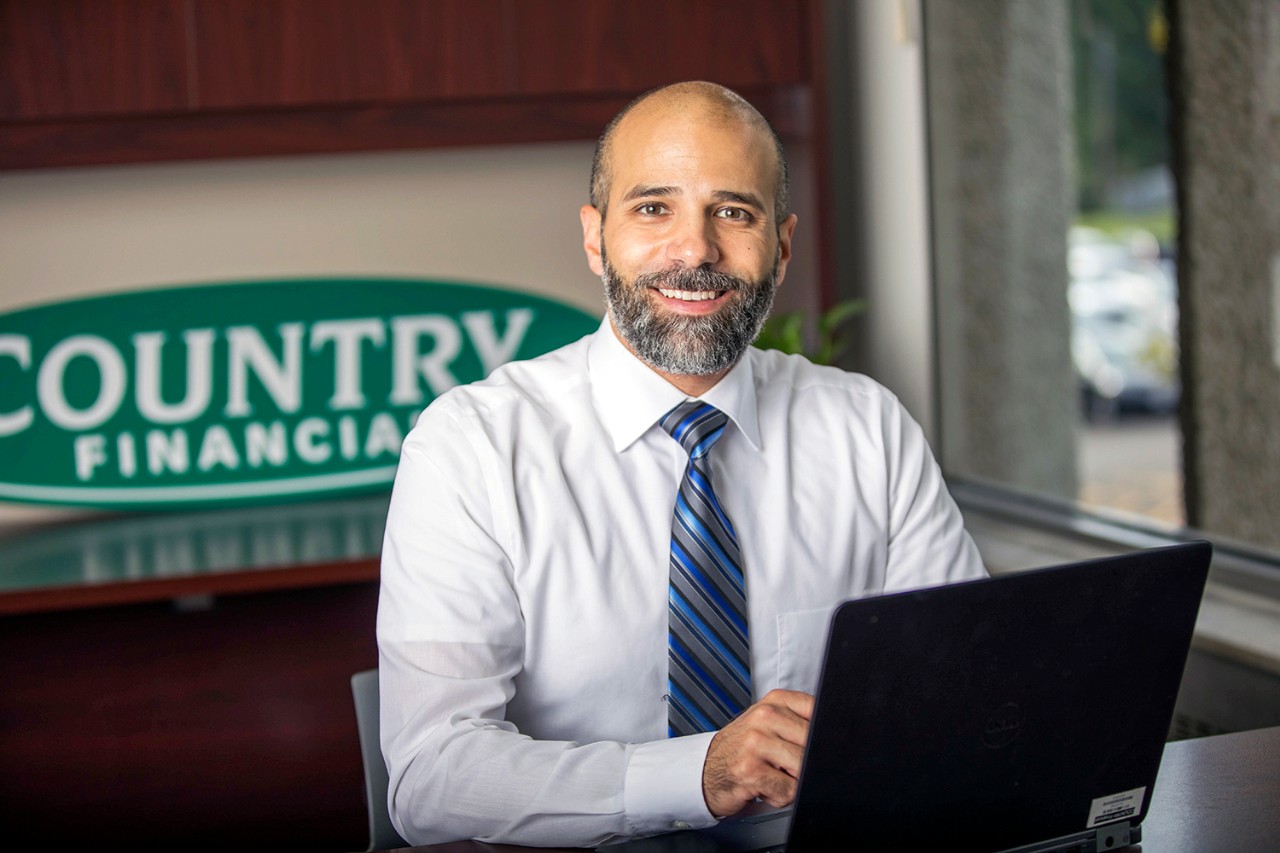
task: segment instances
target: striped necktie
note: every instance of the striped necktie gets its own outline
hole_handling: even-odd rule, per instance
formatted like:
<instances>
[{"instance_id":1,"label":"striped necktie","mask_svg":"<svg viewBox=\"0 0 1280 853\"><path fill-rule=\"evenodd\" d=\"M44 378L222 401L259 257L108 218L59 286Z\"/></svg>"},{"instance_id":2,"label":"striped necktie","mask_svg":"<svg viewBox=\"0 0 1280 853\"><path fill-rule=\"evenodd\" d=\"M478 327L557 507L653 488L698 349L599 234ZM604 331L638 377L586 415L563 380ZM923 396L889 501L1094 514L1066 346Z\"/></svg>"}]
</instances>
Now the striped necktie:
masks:
<instances>
[{"instance_id":1,"label":"striped necktie","mask_svg":"<svg viewBox=\"0 0 1280 853\"><path fill-rule=\"evenodd\" d=\"M744 577L737 537L712 488L709 451L723 433L728 416L709 405L693 399L674 407L659 423L689 452L689 461L678 490L672 530L669 599L669 681L668 730L671 737L718 730L751 703Z\"/></svg>"}]
</instances>

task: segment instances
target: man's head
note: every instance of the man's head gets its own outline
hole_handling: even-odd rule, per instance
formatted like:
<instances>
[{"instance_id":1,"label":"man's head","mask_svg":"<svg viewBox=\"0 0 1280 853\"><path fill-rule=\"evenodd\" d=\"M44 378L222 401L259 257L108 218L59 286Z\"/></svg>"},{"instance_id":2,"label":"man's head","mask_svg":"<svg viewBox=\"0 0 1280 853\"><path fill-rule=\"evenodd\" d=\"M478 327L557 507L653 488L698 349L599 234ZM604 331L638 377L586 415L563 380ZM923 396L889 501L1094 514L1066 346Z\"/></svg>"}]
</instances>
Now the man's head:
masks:
<instances>
[{"instance_id":1,"label":"man's head","mask_svg":"<svg viewBox=\"0 0 1280 853\"><path fill-rule=\"evenodd\" d=\"M604 216L607 212L610 183L609 161L612 153L612 141L617 127L633 108L651 99L671 105L684 101L700 102L723 119L736 118L768 137L773 143L776 170L773 212L776 223L784 222L789 212L789 171L784 147L776 132L764 117L748 102L734 91L715 84L697 81L674 84L649 91L635 98L613 117L598 139L593 158L590 179L590 203Z\"/></svg>"},{"instance_id":2,"label":"man's head","mask_svg":"<svg viewBox=\"0 0 1280 853\"><path fill-rule=\"evenodd\" d=\"M737 94L710 83L683 83L655 90L630 103L610 124L598 143L592 178L592 203L581 210L588 264L604 280L612 323L627 346L666 377L704 377L695 387L708 387L739 359L764 322L788 263L795 216L786 214L786 166L780 143L764 118Z\"/></svg>"}]
</instances>

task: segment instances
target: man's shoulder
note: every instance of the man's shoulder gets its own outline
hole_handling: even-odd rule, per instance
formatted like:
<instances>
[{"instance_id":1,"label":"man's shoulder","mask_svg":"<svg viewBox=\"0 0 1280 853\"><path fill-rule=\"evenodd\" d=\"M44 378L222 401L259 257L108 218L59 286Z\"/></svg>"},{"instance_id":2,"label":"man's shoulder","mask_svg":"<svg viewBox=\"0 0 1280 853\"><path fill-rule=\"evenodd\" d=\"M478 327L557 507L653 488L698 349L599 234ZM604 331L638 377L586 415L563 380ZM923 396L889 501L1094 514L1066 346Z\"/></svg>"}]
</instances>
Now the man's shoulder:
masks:
<instances>
[{"instance_id":1,"label":"man's shoulder","mask_svg":"<svg viewBox=\"0 0 1280 853\"><path fill-rule=\"evenodd\" d=\"M802 355L784 353L776 350L764 350L752 347L749 351L758 392L796 394L831 397L835 399L846 399L852 402L897 403L894 393L870 377L834 366L817 364Z\"/></svg>"},{"instance_id":2,"label":"man's shoulder","mask_svg":"<svg viewBox=\"0 0 1280 853\"><path fill-rule=\"evenodd\" d=\"M794 440L801 438L827 442L845 440L867 447L876 446L909 428L910 416L894 393L870 377L832 366L816 364L803 356L753 348L750 352L757 400L760 412L785 418Z\"/></svg>"},{"instance_id":3,"label":"man's shoulder","mask_svg":"<svg viewBox=\"0 0 1280 853\"><path fill-rule=\"evenodd\" d=\"M434 400L420 416L419 421L443 419L454 421L477 419L486 421L523 410L530 410L553 414L565 405L574 395L574 390L587 381L587 351L591 335L531 359L509 362L500 366L484 379L449 389Z\"/></svg>"}]
</instances>

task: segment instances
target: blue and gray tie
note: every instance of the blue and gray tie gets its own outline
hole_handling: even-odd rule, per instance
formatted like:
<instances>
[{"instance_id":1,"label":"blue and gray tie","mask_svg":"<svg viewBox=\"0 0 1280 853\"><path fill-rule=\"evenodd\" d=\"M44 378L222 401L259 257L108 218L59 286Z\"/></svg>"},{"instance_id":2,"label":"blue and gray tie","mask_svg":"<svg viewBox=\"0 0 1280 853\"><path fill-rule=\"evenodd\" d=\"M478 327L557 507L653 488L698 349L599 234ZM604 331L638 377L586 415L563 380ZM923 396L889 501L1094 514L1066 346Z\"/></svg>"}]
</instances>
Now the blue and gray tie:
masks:
<instances>
[{"instance_id":1,"label":"blue and gray tie","mask_svg":"<svg viewBox=\"0 0 1280 853\"><path fill-rule=\"evenodd\" d=\"M708 452L724 432L728 416L709 405L693 399L676 406L659 423L689 452L689 461L677 495L672 534L669 598L669 737L718 730L751 703L745 588L737 537L713 490Z\"/></svg>"}]
</instances>

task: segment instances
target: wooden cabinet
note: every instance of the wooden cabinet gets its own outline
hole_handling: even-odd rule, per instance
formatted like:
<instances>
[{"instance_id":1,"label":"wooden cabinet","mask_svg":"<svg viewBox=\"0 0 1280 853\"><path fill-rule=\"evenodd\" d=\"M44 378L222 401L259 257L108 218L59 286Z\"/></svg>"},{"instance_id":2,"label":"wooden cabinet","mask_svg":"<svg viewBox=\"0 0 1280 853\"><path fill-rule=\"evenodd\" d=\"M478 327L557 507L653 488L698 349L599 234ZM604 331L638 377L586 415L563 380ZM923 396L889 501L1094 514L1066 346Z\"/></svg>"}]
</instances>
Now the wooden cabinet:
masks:
<instances>
[{"instance_id":1,"label":"wooden cabinet","mask_svg":"<svg viewBox=\"0 0 1280 853\"><path fill-rule=\"evenodd\" d=\"M813 138L819 118L804 111L823 64L815 49L820 10L814 0L260 0L0 0L0 169L203 158L594 138L601 126L627 99L652 86L683 79L712 79L740 89L790 137Z\"/></svg>"},{"instance_id":2,"label":"wooden cabinet","mask_svg":"<svg viewBox=\"0 0 1280 853\"><path fill-rule=\"evenodd\" d=\"M501 0L379 0L277 0L271 3L260 0L206 0L193 6L193 41L197 79L191 107L200 110L295 107L344 104L405 103L466 98L494 98L510 94L510 35L504 21L509 5Z\"/></svg>"},{"instance_id":3,"label":"wooden cabinet","mask_svg":"<svg viewBox=\"0 0 1280 853\"><path fill-rule=\"evenodd\" d=\"M349 676L377 664L374 630L377 580L331 585L319 580L316 586L108 606L88 606L0 615L0 652L6 664L0 691L0 803L6 816L5 840L16 848L77 845L84 840L125 849L191 849L351 851L363 849L367 841L360 758ZM105 593L128 593L125 583Z\"/></svg>"},{"instance_id":4,"label":"wooden cabinet","mask_svg":"<svg viewBox=\"0 0 1280 853\"><path fill-rule=\"evenodd\" d=\"M109 517L46 527L0 541L0 768L0 810L8 819L4 838L14 849L92 841L132 849L288 849L337 852L363 849L367 839L362 770L349 678L377 664L375 625L378 590L378 551L386 514L386 494L289 506Z\"/></svg>"},{"instance_id":5,"label":"wooden cabinet","mask_svg":"<svg viewBox=\"0 0 1280 853\"><path fill-rule=\"evenodd\" d=\"M8 122L160 113L187 109L192 71L187 42L186 4L181 0L69 0L42 3L37 0L0 0L0 122Z\"/></svg>"},{"instance_id":6,"label":"wooden cabinet","mask_svg":"<svg viewBox=\"0 0 1280 853\"><path fill-rule=\"evenodd\" d=\"M526 96L612 92L639 92L664 83L689 79L710 79L732 87L747 88L803 83L808 79L803 40L809 7L805 3L768 0L689 2L685 0L648 0L642 3L620 0L529 0L512 4L514 70L513 91Z\"/></svg>"}]
</instances>

